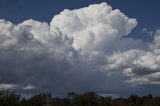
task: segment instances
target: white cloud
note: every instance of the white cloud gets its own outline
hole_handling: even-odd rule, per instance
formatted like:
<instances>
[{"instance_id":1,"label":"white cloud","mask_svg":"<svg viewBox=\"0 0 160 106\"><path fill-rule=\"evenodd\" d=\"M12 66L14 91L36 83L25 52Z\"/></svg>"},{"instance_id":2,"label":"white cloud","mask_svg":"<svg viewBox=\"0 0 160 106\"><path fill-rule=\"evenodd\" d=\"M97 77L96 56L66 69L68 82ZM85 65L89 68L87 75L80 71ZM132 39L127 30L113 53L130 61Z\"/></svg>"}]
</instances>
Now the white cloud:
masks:
<instances>
[{"instance_id":1,"label":"white cloud","mask_svg":"<svg viewBox=\"0 0 160 106\"><path fill-rule=\"evenodd\" d=\"M108 60L108 62L106 66L103 67L108 71L121 71L127 76L131 79L126 81L133 84L158 84L157 81L159 82L159 78L157 77L157 73L159 76L160 64L160 50L158 49L151 50L153 49L149 50L151 51L137 50L130 50L122 52L117 52L115 53L111 56L107 58Z\"/></svg>"},{"instance_id":2,"label":"white cloud","mask_svg":"<svg viewBox=\"0 0 160 106\"><path fill-rule=\"evenodd\" d=\"M31 85L28 85L22 89L27 90L35 89L35 87Z\"/></svg>"},{"instance_id":3,"label":"white cloud","mask_svg":"<svg viewBox=\"0 0 160 106\"><path fill-rule=\"evenodd\" d=\"M49 91L59 94L70 91L77 91L79 92L91 90L100 91L100 90L117 91L121 92L127 90L129 93L130 84L158 84L159 80L160 53L158 41L159 32L155 33L155 39L153 42L147 43L140 40L136 40L126 37L137 24L136 19L129 18L117 9L113 11L112 7L105 3L102 3L88 6L84 8L72 10L65 10L59 14L54 16L50 24L33 20L27 20L17 25L3 19L0 20L0 83L12 83L20 86L21 89L37 89ZM12 87L11 85L4 86Z\"/></svg>"},{"instance_id":4,"label":"white cloud","mask_svg":"<svg viewBox=\"0 0 160 106\"><path fill-rule=\"evenodd\" d=\"M17 87L17 85L13 84L9 84L1 83L0 86L0 90L13 89Z\"/></svg>"},{"instance_id":5,"label":"white cloud","mask_svg":"<svg viewBox=\"0 0 160 106\"><path fill-rule=\"evenodd\" d=\"M93 49L97 49L101 46L108 45L124 35L128 35L131 31L137 24L137 23L136 19L130 19L117 9L116 10L112 10L112 9L109 5L105 3L101 3L101 4L90 5L89 7L80 9L72 10L65 10L58 15L54 16L51 23L51 31L56 27L58 28L65 34L69 37L73 37L74 38L73 45L74 48L80 50L78 49L88 50Z\"/></svg>"}]
</instances>

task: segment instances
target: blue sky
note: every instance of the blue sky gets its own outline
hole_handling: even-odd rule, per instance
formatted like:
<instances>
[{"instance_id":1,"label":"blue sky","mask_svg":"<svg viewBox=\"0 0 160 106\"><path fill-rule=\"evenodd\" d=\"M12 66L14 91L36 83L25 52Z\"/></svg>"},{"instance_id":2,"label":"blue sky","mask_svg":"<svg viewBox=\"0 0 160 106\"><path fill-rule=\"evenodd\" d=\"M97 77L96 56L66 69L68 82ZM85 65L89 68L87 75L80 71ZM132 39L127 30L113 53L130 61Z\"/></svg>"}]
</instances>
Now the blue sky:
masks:
<instances>
[{"instance_id":1,"label":"blue sky","mask_svg":"<svg viewBox=\"0 0 160 106\"><path fill-rule=\"evenodd\" d=\"M51 92L56 95L63 95L67 92L72 90L77 92L96 91L102 94L111 94L121 96L126 96L132 94L136 94L145 95L149 93L160 94L160 89L156 89L160 87L160 27L160 10L160 0L0 0L0 89L10 88L23 93L46 92ZM119 11L114 9L119 9Z\"/></svg>"},{"instance_id":2,"label":"blue sky","mask_svg":"<svg viewBox=\"0 0 160 106\"><path fill-rule=\"evenodd\" d=\"M133 0L125 0L121 1L117 0L74 0L29 0L0 0L0 17L14 22L14 23L18 23L31 18L37 20L50 22L54 15L58 14L65 9L75 9L85 7L89 5L90 4L94 4L98 3L105 2L109 3L114 8L118 8L128 16L137 18L142 26L151 28L155 28L159 26L160 22L158 21L160 18L160 10L159 12L160 6L159 8L160 1L158 0L139 0L141 1Z\"/></svg>"},{"instance_id":3,"label":"blue sky","mask_svg":"<svg viewBox=\"0 0 160 106\"><path fill-rule=\"evenodd\" d=\"M112 7L116 9L117 8L121 10L123 12L129 17L133 17L137 19L138 21L138 25L135 29L135 30L132 34L133 37L136 38L142 38L143 40L150 41L151 38L150 37L143 34L141 32L143 28L146 28L153 31L160 26L160 21L159 23L160 15L160 6L159 8L160 1L158 0L132 0L122 0L124 1L116 0L46 0L0 0L0 18L5 19L11 21L16 24L28 19L33 19L41 21L50 22L54 15L58 14L65 9L75 9L85 7L89 5L89 4L93 4L98 3L105 2L109 3Z\"/></svg>"}]
</instances>

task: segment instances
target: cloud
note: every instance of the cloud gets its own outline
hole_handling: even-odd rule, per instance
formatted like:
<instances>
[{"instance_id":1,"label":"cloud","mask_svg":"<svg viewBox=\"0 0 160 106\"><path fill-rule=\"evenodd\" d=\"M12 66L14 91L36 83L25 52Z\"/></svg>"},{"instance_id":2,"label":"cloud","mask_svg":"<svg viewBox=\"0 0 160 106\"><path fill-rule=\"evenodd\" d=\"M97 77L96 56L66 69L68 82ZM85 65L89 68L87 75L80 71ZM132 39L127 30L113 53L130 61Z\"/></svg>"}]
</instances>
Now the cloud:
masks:
<instances>
[{"instance_id":1,"label":"cloud","mask_svg":"<svg viewBox=\"0 0 160 106\"><path fill-rule=\"evenodd\" d=\"M0 84L0 90L9 89L13 89L17 87L15 84L2 84L4 83Z\"/></svg>"},{"instance_id":2,"label":"cloud","mask_svg":"<svg viewBox=\"0 0 160 106\"><path fill-rule=\"evenodd\" d=\"M16 90L34 90L51 92L57 95L64 95L65 92L72 91L83 92L93 90L103 94L109 93L110 92L117 95L125 93L125 94L130 93L132 85L143 86L143 84L159 84L159 66L160 62L159 56L160 52L158 44L158 39L159 35L158 30L155 35L155 39L153 42L147 43L142 40L135 40L132 38L127 37L137 24L136 19L130 18L117 9L114 10L106 3L105 3L91 5L80 9L70 10L66 9L59 14L54 16L50 24L30 19L16 25L3 19L0 20L0 83L9 84L14 84L20 87ZM135 87L136 91L142 88Z\"/></svg>"},{"instance_id":3,"label":"cloud","mask_svg":"<svg viewBox=\"0 0 160 106\"><path fill-rule=\"evenodd\" d=\"M143 28L142 33L144 33L151 36L153 35L153 31L149 31L147 28Z\"/></svg>"},{"instance_id":4,"label":"cloud","mask_svg":"<svg viewBox=\"0 0 160 106\"><path fill-rule=\"evenodd\" d=\"M160 83L159 75L160 65L160 57L159 40L159 29L153 33L154 40L148 45L150 47L147 49L143 49L145 50L139 49L131 49L126 51L120 52L116 52L109 57L107 65L102 68L105 68L106 70L115 71L119 70L121 71L127 76L130 78L124 82L131 83L132 85L141 84L139 85L146 84L155 84L159 85Z\"/></svg>"},{"instance_id":5,"label":"cloud","mask_svg":"<svg viewBox=\"0 0 160 106\"><path fill-rule=\"evenodd\" d=\"M155 38L154 36L154 42L156 46L160 47L160 28L159 30L158 28L154 34Z\"/></svg>"},{"instance_id":6,"label":"cloud","mask_svg":"<svg viewBox=\"0 0 160 106\"><path fill-rule=\"evenodd\" d=\"M158 81L159 79L159 78L155 76L158 75L160 67L159 68L160 62L160 54L159 50L148 51L136 50L131 50L127 51L116 53L111 56L108 59L108 63L105 67L106 70L116 71L119 70L123 72L126 76L129 76L130 80L126 81L133 84L142 84L151 83L155 81Z\"/></svg>"},{"instance_id":7,"label":"cloud","mask_svg":"<svg viewBox=\"0 0 160 106\"><path fill-rule=\"evenodd\" d=\"M26 90L30 90L35 88L35 87L31 85L28 85L22 89Z\"/></svg>"},{"instance_id":8,"label":"cloud","mask_svg":"<svg viewBox=\"0 0 160 106\"><path fill-rule=\"evenodd\" d=\"M104 45L109 45L109 43L114 41L118 38L120 38L125 35L128 35L131 31L137 24L137 23L136 19L130 19L117 9L116 10L112 10L112 7L105 3L101 3L101 4L90 5L89 7L80 9L72 10L68 10L66 9L58 15L54 16L54 17L51 22L51 30L52 32L52 28L57 27L64 33L69 37L71 37L74 39L73 43L73 47L76 49L90 50L91 49L98 49L102 47L104 47ZM106 48L101 48L104 49Z\"/></svg>"}]
</instances>

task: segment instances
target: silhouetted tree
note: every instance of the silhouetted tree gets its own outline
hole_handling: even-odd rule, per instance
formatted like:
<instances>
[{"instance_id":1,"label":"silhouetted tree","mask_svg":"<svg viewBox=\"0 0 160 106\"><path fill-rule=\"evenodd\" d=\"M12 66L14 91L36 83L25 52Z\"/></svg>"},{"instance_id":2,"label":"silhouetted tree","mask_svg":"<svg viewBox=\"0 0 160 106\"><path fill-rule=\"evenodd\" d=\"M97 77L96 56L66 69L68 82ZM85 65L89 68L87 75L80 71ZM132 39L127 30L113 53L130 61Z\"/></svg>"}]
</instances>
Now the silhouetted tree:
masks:
<instances>
[{"instance_id":1,"label":"silhouetted tree","mask_svg":"<svg viewBox=\"0 0 160 106\"><path fill-rule=\"evenodd\" d=\"M20 103L20 95L16 94L14 94L16 93L8 90L5 91L3 90L1 91L0 92L0 106L19 106L20 105L19 101Z\"/></svg>"},{"instance_id":2,"label":"silhouetted tree","mask_svg":"<svg viewBox=\"0 0 160 106\"><path fill-rule=\"evenodd\" d=\"M79 95L74 92L69 92L67 98L64 98L52 97L51 94L45 93L33 96L32 97L28 99L23 98L22 99L20 95L15 93L8 90L4 91L0 91L0 106L160 106L160 96L155 96L155 97L150 94L149 95L140 97L136 95L131 95L130 97L126 98L120 98L112 99L112 97L103 97L98 95L94 92L88 92Z\"/></svg>"}]
</instances>

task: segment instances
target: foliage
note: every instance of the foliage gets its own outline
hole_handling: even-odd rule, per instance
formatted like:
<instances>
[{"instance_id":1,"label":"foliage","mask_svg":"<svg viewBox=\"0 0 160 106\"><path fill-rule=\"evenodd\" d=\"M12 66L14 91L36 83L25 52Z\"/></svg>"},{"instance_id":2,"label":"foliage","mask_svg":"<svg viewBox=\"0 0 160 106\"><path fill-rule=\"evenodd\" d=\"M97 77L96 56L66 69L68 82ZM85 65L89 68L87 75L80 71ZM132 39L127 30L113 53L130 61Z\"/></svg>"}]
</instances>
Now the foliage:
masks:
<instances>
[{"instance_id":1,"label":"foliage","mask_svg":"<svg viewBox=\"0 0 160 106\"><path fill-rule=\"evenodd\" d=\"M140 97L136 95L131 95L130 97L126 98L120 98L112 99L112 97L103 97L99 95L98 95L94 92L88 92L79 95L74 92L69 92L67 96L67 98L64 98L52 97L52 95L47 93L44 93L33 96L30 98L29 99L23 98L18 94L17 94L14 92L8 90L6 91L0 91L0 106L160 106L160 96L157 96L153 97L150 93L148 96L144 96Z\"/></svg>"}]
</instances>

